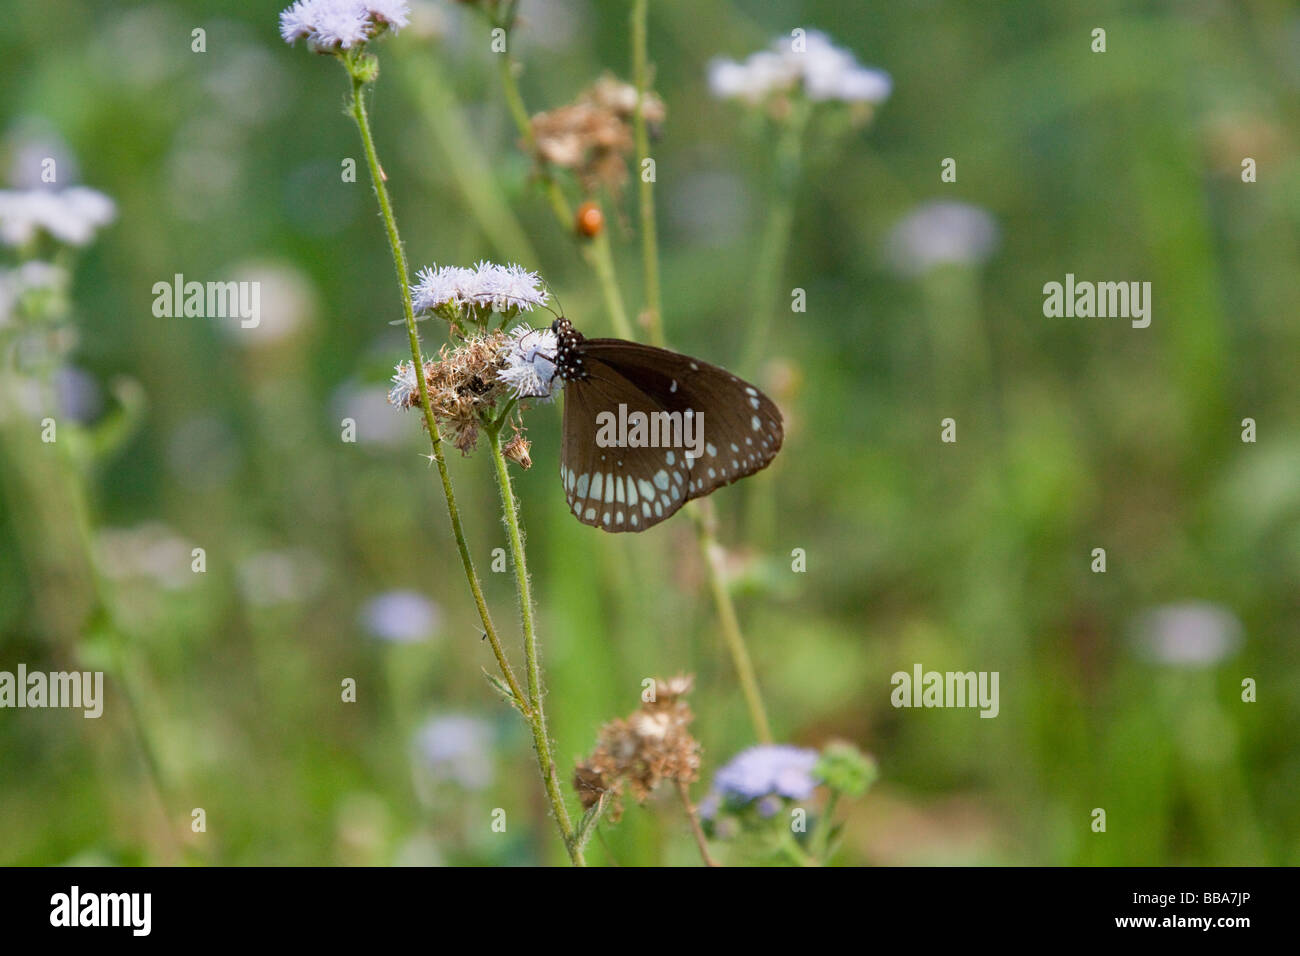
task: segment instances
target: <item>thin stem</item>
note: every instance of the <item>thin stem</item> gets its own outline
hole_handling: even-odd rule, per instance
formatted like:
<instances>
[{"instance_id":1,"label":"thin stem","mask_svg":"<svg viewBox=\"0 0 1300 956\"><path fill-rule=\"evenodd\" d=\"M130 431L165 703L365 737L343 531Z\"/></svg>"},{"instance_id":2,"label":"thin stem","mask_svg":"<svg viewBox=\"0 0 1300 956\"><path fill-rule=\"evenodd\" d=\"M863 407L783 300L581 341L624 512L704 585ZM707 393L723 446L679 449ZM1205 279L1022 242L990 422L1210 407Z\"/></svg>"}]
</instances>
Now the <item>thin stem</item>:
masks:
<instances>
[{"instance_id":1,"label":"thin stem","mask_svg":"<svg viewBox=\"0 0 1300 956\"><path fill-rule=\"evenodd\" d=\"M805 867L816 867L822 865L800 847L792 832L786 832L778 846L779 851L796 866Z\"/></svg>"},{"instance_id":2,"label":"thin stem","mask_svg":"<svg viewBox=\"0 0 1300 956\"><path fill-rule=\"evenodd\" d=\"M777 145L774 196L761 239L755 272L757 279L751 311L753 318L740 364L741 373L752 373L759 359L765 354L784 275L794 216L795 193L802 163L803 136L810 113L809 103L795 102Z\"/></svg>"},{"instance_id":3,"label":"thin stem","mask_svg":"<svg viewBox=\"0 0 1300 956\"><path fill-rule=\"evenodd\" d=\"M602 231L581 248L583 255L596 272L615 333L619 337L630 340L635 339L635 335L624 306L615 269L611 246L606 232Z\"/></svg>"},{"instance_id":4,"label":"thin stem","mask_svg":"<svg viewBox=\"0 0 1300 956\"><path fill-rule=\"evenodd\" d=\"M639 205L646 306L646 322L652 344L663 347L664 341L661 312L660 283L654 193L654 182L647 179L642 171L639 177ZM632 35L633 75L637 93L637 101L633 119L637 158L642 162L649 156L649 138L644 108L648 85L647 40L647 20L648 0L635 0L632 15Z\"/></svg>"},{"instance_id":5,"label":"thin stem","mask_svg":"<svg viewBox=\"0 0 1300 956\"><path fill-rule=\"evenodd\" d=\"M834 817L840 795L838 791L832 789L830 793L823 811L822 817L810 842L811 852L814 858L825 864L829 855L831 834L834 829Z\"/></svg>"},{"instance_id":6,"label":"thin stem","mask_svg":"<svg viewBox=\"0 0 1300 956\"><path fill-rule=\"evenodd\" d=\"M692 832L704 863L708 867L717 867L720 865L710 856L705 835L698 819L697 811L690 799L688 787L682 780L676 779L676 788L691 826Z\"/></svg>"},{"instance_id":7,"label":"thin stem","mask_svg":"<svg viewBox=\"0 0 1300 956\"><path fill-rule=\"evenodd\" d=\"M458 551L485 632L499 667L521 711L528 715L525 698L506 657L490 615L468 546L442 448L442 443L428 393L422 356L409 285L409 273L405 254L385 183L386 179L378 158L364 102L364 81L354 74L352 78L352 114L360 132L374 188L379 204L398 281L411 354L426 427L431 440L432 458L437 466Z\"/></svg>"},{"instance_id":8,"label":"thin stem","mask_svg":"<svg viewBox=\"0 0 1300 956\"><path fill-rule=\"evenodd\" d=\"M517 502L513 494L507 464L501 449L500 422L485 425L492 453L504 516L509 536L524 637L529 703L529 722L533 732L534 745L541 772L557 823L572 861L575 865L585 866L583 851L576 841L567 809L560 791L545 718L541 689L540 662L534 622L529 576L519 520Z\"/></svg>"},{"instance_id":9,"label":"thin stem","mask_svg":"<svg viewBox=\"0 0 1300 956\"><path fill-rule=\"evenodd\" d=\"M620 290L608 235L603 231L580 246L582 255L596 274L614 331L620 337L630 339L634 337ZM507 53L498 55L502 86L509 112L529 152L541 165L543 161L538 154L536 137L518 86L514 62ZM543 165L539 173L553 212L562 229L572 234L576 228L573 210L559 185Z\"/></svg>"},{"instance_id":10,"label":"thin stem","mask_svg":"<svg viewBox=\"0 0 1300 956\"><path fill-rule=\"evenodd\" d=\"M725 579L724 552L716 538L711 515L705 513L705 504L691 510L708 572L709 580L724 639L732 658L756 735L760 743L772 743L773 739L757 680Z\"/></svg>"}]
</instances>

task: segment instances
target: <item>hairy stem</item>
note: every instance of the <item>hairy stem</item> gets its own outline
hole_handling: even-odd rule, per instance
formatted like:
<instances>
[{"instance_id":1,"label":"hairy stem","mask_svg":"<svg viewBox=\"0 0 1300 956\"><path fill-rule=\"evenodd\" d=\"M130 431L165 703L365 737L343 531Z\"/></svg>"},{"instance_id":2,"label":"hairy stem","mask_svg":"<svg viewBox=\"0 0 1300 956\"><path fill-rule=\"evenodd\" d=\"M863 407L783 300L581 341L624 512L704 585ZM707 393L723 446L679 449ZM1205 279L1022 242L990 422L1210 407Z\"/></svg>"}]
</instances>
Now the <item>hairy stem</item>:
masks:
<instances>
[{"instance_id":1,"label":"hairy stem","mask_svg":"<svg viewBox=\"0 0 1300 956\"><path fill-rule=\"evenodd\" d=\"M491 448L511 549L524 637L529 703L529 719L539 766L556 821L573 864L584 867L585 863L582 849L574 838L573 828L559 786L545 718L541 686L540 664L525 551L519 522L517 501L514 497L506 461L501 449L500 432L504 419L485 426Z\"/></svg>"},{"instance_id":2,"label":"hairy stem","mask_svg":"<svg viewBox=\"0 0 1300 956\"><path fill-rule=\"evenodd\" d=\"M485 632L504 679L514 695L518 707L527 717L528 709L524 696L507 659L489 612L467 542L442 448L442 444L424 376L424 367L409 285L408 265L373 139L364 100L364 81L353 74L351 112L359 129L376 196L379 204L397 277L413 364L413 373L418 385L421 406L432 449L432 458L438 469L453 532L463 568Z\"/></svg>"}]
</instances>

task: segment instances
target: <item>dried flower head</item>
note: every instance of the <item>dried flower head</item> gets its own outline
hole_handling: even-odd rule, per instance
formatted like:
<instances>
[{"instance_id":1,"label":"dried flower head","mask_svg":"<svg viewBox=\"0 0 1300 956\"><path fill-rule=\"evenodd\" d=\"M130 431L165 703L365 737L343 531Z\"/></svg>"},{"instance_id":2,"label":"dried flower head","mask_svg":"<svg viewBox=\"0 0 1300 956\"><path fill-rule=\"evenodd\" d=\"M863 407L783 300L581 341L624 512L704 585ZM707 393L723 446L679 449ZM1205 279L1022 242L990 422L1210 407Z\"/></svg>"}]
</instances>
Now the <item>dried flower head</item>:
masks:
<instances>
[{"instance_id":1,"label":"dried flower head","mask_svg":"<svg viewBox=\"0 0 1300 956\"><path fill-rule=\"evenodd\" d=\"M504 365L511 338L500 330L471 337L454 348L443 346L437 361L426 361L423 371L433 413L439 424L447 428L453 443L465 455L476 447L481 416L508 394L507 386L497 378ZM419 403L418 382L410 362L397 365L389 395L389 402L400 408L411 408Z\"/></svg>"},{"instance_id":2,"label":"dried flower head","mask_svg":"<svg viewBox=\"0 0 1300 956\"><path fill-rule=\"evenodd\" d=\"M693 678L683 675L666 680L656 680L653 697L625 719L616 719L601 727L596 748L586 760L578 763L575 769L574 786L584 807L589 809L605 794L611 795L608 818L615 823L622 815L622 795L628 791L640 803L666 778L688 784L697 779L700 762L699 744L688 731L694 715L682 698L693 686Z\"/></svg>"},{"instance_id":3,"label":"dried flower head","mask_svg":"<svg viewBox=\"0 0 1300 956\"><path fill-rule=\"evenodd\" d=\"M531 122L538 158L542 161L573 171L586 191L593 192L602 184L615 191L619 190L628 178L626 158L634 152L635 143L632 125L638 97L636 87L607 74L581 94L574 103L535 115ZM647 92L641 110L648 124L661 124L667 114L664 105L657 95Z\"/></svg>"},{"instance_id":4,"label":"dried flower head","mask_svg":"<svg viewBox=\"0 0 1300 956\"><path fill-rule=\"evenodd\" d=\"M395 33L407 25L411 16L407 0L298 0L280 13L280 32L286 43L293 44L299 39L306 39L310 48L317 52L333 53L360 45L390 29Z\"/></svg>"},{"instance_id":5,"label":"dried flower head","mask_svg":"<svg viewBox=\"0 0 1300 956\"><path fill-rule=\"evenodd\" d=\"M527 471L532 465L530 454L531 442L524 437L522 433L516 431L512 438L503 446L502 453L507 460L514 461Z\"/></svg>"}]
</instances>

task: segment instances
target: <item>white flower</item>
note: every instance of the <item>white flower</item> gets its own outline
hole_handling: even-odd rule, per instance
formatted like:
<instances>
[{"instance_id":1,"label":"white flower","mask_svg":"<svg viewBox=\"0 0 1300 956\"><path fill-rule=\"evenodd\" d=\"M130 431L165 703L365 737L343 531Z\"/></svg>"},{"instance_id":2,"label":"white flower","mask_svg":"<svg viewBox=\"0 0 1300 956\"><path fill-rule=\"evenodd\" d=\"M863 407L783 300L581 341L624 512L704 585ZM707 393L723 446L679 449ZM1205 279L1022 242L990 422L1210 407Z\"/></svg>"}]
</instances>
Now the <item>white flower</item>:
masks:
<instances>
[{"instance_id":1,"label":"white flower","mask_svg":"<svg viewBox=\"0 0 1300 956\"><path fill-rule=\"evenodd\" d=\"M1220 605L1202 600L1161 606L1145 611L1134 626L1134 637L1139 653L1156 663L1184 667L1207 667L1224 660L1239 648L1242 638L1242 623L1231 611Z\"/></svg>"},{"instance_id":2,"label":"white flower","mask_svg":"<svg viewBox=\"0 0 1300 956\"><path fill-rule=\"evenodd\" d=\"M900 220L890 231L885 240L885 258L900 274L911 277L923 274L942 264L981 264L991 257L999 244L999 228L991 214L979 207L957 201L934 201L920 205Z\"/></svg>"},{"instance_id":3,"label":"white flower","mask_svg":"<svg viewBox=\"0 0 1300 956\"><path fill-rule=\"evenodd\" d=\"M428 267L417 273L418 282L411 289L415 311L421 313L448 305L506 313L511 309L527 311L546 303L548 295L539 276L515 264L504 266L482 261L472 269L452 266Z\"/></svg>"},{"instance_id":4,"label":"white flower","mask_svg":"<svg viewBox=\"0 0 1300 956\"><path fill-rule=\"evenodd\" d=\"M563 380L557 373L554 359L558 345L556 334L549 329L534 329L522 325L511 330L512 340L505 354L506 368L498 372L498 379L509 386L516 398L535 398L547 403L563 388Z\"/></svg>"},{"instance_id":5,"label":"white flower","mask_svg":"<svg viewBox=\"0 0 1300 956\"><path fill-rule=\"evenodd\" d=\"M404 0L298 0L294 4L280 13L280 32L286 43L292 44L299 39L306 39L313 48L320 50L348 49L369 40L387 26L395 33L408 24L410 15L409 4Z\"/></svg>"},{"instance_id":6,"label":"white flower","mask_svg":"<svg viewBox=\"0 0 1300 956\"><path fill-rule=\"evenodd\" d=\"M393 384L388 392L388 401L393 405L399 408L408 408L414 405L418 399L419 386L414 371L414 366L410 361L397 364L392 380Z\"/></svg>"},{"instance_id":7,"label":"white flower","mask_svg":"<svg viewBox=\"0 0 1300 956\"><path fill-rule=\"evenodd\" d=\"M0 241L13 246L24 245L42 231L60 242L78 246L84 245L92 239L97 229L113 221L116 215L115 203L105 195L90 188L78 186L59 191L40 189L18 191L0 190Z\"/></svg>"},{"instance_id":8,"label":"white flower","mask_svg":"<svg viewBox=\"0 0 1300 956\"><path fill-rule=\"evenodd\" d=\"M716 58L709 64L709 87L715 98L740 99L755 105L778 93L788 93L801 84L805 94L812 101L836 100L877 104L888 98L892 89L892 80L886 72L861 66L849 51L836 47L821 31L809 31L804 38L803 48L796 52L790 37L779 37L769 50L756 52L742 62Z\"/></svg>"}]
</instances>

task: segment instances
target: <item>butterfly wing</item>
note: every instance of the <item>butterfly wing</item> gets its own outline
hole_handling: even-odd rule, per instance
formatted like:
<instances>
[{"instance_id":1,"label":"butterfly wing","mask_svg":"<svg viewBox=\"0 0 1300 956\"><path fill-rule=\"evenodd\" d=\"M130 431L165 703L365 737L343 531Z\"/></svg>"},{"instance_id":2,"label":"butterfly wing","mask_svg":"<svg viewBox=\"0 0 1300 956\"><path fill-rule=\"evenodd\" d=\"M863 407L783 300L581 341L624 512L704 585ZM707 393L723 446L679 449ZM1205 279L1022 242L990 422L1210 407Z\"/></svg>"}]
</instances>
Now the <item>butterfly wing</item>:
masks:
<instances>
[{"instance_id":1,"label":"butterfly wing","mask_svg":"<svg viewBox=\"0 0 1300 956\"><path fill-rule=\"evenodd\" d=\"M617 339L593 339L584 341L582 354L592 372L591 379L566 388L565 435L565 485L573 509L578 479L569 480L584 444L595 445L596 416L602 411L617 412L621 401L631 410L666 411L699 416L703 442L691 448L637 448L603 449L622 453L620 469L633 469L638 486L645 480L657 496L648 512L644 506L636 524L617 526L617 513L610 520L609 530L642 530L675 512L687 500L702 497L723 486L761 470L769 464L783 443L783 422L777 406L757 388L720 367L672 351ZM590 505L583 505L579 519L604 528L602 509L594 508L592 521L585 518ZM569 419L569 404L572 399L581 416ZM576 476L590 472L584 460ZM680 485L682 497L675 496Z\"/></svg>"},{"instance_id":2,"label":"butterfly wing","mask_svg":"<svg viewBox=\"0 0 1300 956\"><path fill-rule=\"evenodd\" d=\"M683 450L648 447L603 447L596 441L602 426L599 416L606 411L618 416L621 403L628 413L641 412L648 415L668 410L655 397L597 357L584 352L584 363L589 377L565 386L561 475L569 508L581 522L611 532L642 531L675 513L689 497L690 471Z\"/></svg>"}]
</instances>

